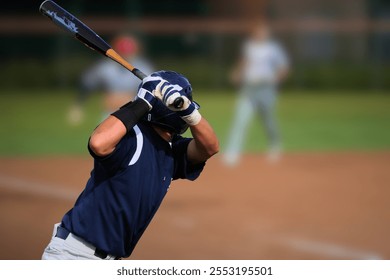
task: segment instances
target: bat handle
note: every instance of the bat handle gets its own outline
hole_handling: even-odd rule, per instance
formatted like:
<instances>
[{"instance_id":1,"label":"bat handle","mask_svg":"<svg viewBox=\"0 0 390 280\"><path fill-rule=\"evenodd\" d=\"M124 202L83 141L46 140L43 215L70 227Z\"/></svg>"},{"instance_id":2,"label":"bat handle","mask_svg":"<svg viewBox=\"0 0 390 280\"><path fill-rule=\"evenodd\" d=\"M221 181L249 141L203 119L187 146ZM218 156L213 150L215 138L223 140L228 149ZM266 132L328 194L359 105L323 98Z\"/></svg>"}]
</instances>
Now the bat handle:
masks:
<instances>
[{"instance_id":1,"label":"bat handle","mask_svg":"<svg viewBox=\"0 0 390 280\"><path fill-rule=\"evenodd\" d=\"M133 68L133 70L131 70L132 73L141 80L143 80L147 75L140 70L136 68Z\"/></svg>"},{"instance_id":2,"label":"bat handle","mask_svg":"<svg viewBox=\"0 0 390 280\"><path fill-rule=\"evenodd\" d=\"M173 104L174 108L179 109L181 109L182 108L184 103L184 99L182 97L178 97L174 100Z\"/></svg>"}]
</instances>

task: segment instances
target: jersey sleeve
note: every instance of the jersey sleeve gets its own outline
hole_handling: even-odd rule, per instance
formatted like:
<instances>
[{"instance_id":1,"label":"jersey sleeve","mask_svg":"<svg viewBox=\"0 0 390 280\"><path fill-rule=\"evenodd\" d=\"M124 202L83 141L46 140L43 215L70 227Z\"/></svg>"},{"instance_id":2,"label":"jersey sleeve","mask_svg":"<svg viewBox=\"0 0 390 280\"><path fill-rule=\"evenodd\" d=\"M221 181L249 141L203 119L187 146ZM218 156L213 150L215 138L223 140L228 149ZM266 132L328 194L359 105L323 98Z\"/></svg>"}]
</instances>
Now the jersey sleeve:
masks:
<instances>
[{"instance_id":1,"label":"jersey sleeve","mask_svg":"<svg viewBox=\"0 0 390 280\"><path fill-rule=\"evenodd\" d=\"M192 181L198 178L203 169L205 165L205 162L197 164L193 164L188 161L187 155L187 151L188 145L193 138L185 138L178 136L176 136L172 143L172 148L174 160L174 171L173 180L180 179L187 179Z\"/></svg>"},{"instance_id":2,"label":"jersey sleeve","mask_svg":"<svg viewBox=\"0 0 390 280\"><path fill-rule=\"evenodd\" d=\"M129 159L130 155L134 154L136 147L136 143L135 134L133 130L132 130L124 136L116 146L114 151L110 154L106 156L102 157L95 154L92 150L89 145L89 140L88 143L88 150L90 154L95 160L95 166L96 164L101 168L102 168L107 172L111 173L119 170L123 166L127 166L128 163L125 161Z\"/></svg>"}]
</instances>

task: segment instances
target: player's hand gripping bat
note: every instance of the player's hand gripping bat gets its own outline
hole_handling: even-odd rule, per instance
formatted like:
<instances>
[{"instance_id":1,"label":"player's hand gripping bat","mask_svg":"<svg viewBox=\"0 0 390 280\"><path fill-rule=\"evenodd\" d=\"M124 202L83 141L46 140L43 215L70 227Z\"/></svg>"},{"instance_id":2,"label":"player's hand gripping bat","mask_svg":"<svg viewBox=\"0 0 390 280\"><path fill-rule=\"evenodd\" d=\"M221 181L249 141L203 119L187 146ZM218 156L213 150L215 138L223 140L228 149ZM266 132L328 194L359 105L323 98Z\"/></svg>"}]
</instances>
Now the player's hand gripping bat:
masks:
<instances>
[{"instance_id":1,"label":"player's hand gripping bat","mask_svg":"<svg viewBox=\"0 0 390 280\"><path fill-rule=\"evenodd\" d=\"M46 0L41 5L39 9L41 13L51 19L56 24L68 32L69 32L77 39L90 48L110 58L130 71L137 77L142 80L147 76L144 73L129 63L121 56L104 40L95 32L74 16L54 2L50 0ZM180 109L183 105L184 101L182 97L177 97L173 104L175 108Z\"/></svg>"}]
</instances>

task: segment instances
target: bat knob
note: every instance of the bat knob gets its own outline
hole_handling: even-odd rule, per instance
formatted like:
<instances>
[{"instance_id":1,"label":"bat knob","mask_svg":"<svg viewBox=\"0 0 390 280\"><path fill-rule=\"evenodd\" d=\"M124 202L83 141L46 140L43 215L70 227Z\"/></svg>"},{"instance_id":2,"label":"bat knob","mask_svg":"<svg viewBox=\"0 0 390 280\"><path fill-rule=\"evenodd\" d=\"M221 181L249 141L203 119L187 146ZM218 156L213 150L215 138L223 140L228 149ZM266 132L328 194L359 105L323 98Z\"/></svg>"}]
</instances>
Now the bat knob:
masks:
<instances>
[{"instance_id":1,"label":"bat knob","mask_svg":"<svg viewBox=\"0 0 390 280\"><path fill-rule=\"evenodd\" d=\"M174 100L173 104L174 108L178 109L182 108L182 107L184 103L184 99L182 97L178 97Z\"/></svg>"}]
</instances>

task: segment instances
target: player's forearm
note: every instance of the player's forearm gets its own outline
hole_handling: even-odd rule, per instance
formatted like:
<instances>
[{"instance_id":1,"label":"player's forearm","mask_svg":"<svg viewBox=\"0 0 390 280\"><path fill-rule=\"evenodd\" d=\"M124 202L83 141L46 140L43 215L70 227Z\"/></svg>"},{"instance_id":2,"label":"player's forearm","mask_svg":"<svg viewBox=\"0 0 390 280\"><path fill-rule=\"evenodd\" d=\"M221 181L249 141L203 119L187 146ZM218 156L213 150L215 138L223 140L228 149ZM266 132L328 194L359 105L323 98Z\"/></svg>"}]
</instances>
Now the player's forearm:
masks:
<instances>
[{"instance_id":1,"label":"player's forearm","mask_svg":"<svg viewBox=\"0 0 390 280\"><path fill-rule=\"evenodd\" d=\"M113 116L110 116L102 122L94 131L91 136L89 142L89 146L96 155L101 157L106 156L112 153L119 142L127 133L126 127L124 125L120 120Z\"/></svg>"},{"instance_id":2,"label":"player's forearm","mask_svg":"<svg viewBox=\"0 0 390 280\"><path fill-rule=\"evenodd\" d=\"M192 135L194 139L190 143L187 151L189 160L194 163L203 162L205 161L214 155L219 152L219 142L217 137L213 129L207 121L206 119L202 118L198 124L190 127Z\"/></svg>"}]
</instances>

